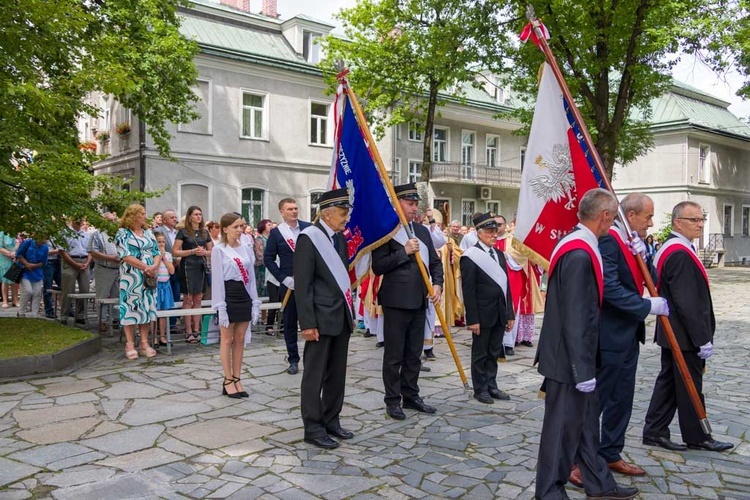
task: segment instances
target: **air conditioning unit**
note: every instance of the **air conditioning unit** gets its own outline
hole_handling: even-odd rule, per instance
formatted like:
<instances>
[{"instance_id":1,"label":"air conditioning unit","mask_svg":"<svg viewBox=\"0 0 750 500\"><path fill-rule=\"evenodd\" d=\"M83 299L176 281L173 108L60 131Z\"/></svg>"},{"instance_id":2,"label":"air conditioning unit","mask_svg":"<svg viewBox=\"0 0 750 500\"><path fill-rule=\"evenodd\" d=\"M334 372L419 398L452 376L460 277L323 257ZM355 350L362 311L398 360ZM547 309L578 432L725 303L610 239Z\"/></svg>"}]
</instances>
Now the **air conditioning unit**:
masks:
<instances>
[{"instance_id":1,"label":"air conditioning unit","mask_svg":"<svg viewBox=\"0 0 750 500\"><path fill-rule=\"evenodd\" d=\"M479 199L484 200L491 200L492 198L492 189L489 187L485 186L482 186L478 187L477 195Z\"/></svg>"}]
</instances>

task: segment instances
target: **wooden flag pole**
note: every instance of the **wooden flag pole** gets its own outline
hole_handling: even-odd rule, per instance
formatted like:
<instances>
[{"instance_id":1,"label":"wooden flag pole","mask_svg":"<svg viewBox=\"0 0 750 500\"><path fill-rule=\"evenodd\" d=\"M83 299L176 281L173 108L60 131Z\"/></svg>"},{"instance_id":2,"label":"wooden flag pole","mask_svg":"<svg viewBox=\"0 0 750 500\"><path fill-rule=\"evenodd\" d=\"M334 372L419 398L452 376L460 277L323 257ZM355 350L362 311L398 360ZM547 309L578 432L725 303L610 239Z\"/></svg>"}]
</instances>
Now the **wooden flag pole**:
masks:
<instances>
[{"instance_id":1,"label":"wooden flag pole","mask_svg":"<svg viewBox=\"0 0 750 500\"><path fill-rule=\"evenodd\" d=\"M415 237L410 232L409 226L389 178L381 157L370 132L362 110L351 87L345 77L348 71L342 70L338 77L351 103L358 120L361 130L364 135L371 153L379 170L381 178L388 192L401 223L405 228L410 237ZM448 327L441 308L436 306L435 309L460 377L465 389L469 390L469 385ZM433 295L434 291L425 267L417 251L414 255L429 296Z\"/></svg>"},{"instance_id":2,"label":"wooden flag pole","mask_svg":"<svg viewBox=\"0 0 750 500\"><path fill-rule=\"evenodd\" d=\"M541 23L535 16L533 7L529 5L527 9L527 16L532 25L535 34L538 39L540 48L544 54L547 62L549 64L578 125L582 136L588 147L588 155L593 161L605 185L606 189L615 194L601 159L568 87L563 75L541 29ZM660 315L658 319L665 333L680 373L688 392L692 404L699 419L702 430L707 434L711 434L711 428L702 401L693 381L668 318ZM658 297L658 294L646 264L641 255L639 254L635 256L644 279L647 288L651 297ZM618 215L625 226L629 238L632 239L631 230L622 208L618 206Z\"/></svg>"}]
</instances>

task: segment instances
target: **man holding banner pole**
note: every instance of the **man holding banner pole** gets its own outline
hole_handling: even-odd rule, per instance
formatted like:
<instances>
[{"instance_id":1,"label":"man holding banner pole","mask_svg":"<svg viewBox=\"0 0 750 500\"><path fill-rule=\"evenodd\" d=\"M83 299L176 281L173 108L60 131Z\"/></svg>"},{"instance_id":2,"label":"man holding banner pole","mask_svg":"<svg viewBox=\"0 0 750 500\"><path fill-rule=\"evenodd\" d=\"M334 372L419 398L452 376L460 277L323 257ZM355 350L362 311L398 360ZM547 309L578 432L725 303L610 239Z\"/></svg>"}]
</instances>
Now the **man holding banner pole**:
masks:
<instances>
[{"instance_id":1,"label":"man holding banner pole","mask_svg":"<svg viewBox=\"0 0 750 500\"><path fill-rule=\"evenodd\" d=\"M423 401L419 395L418 379L420 370L428 301L439 302L442 290L443 278L442 264L436 252L429 231L420 224L411 224L416 214L420 198L414 182L393 188L408 225L401 228L391 240L372 251L372 271L383 278L378 295L379 301L383 308L385 344L383 362L384 399L389 417L399 420L406 419L401 405L403 397L403 408L412 409L426 413L433 413L437 410ZM433 289L433 296L427 296L428 288L423 280L415 257L416 253L428 267Z\"/></svg>"}]
</instances>

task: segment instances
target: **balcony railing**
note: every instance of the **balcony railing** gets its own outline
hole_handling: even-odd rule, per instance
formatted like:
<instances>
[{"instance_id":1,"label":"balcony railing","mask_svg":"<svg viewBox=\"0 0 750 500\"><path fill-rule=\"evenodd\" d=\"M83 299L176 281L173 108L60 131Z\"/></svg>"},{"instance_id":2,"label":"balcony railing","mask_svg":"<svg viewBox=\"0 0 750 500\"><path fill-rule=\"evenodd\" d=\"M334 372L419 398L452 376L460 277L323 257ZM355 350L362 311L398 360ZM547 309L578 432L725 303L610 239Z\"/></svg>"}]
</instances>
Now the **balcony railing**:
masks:
<instances>
[{"instance_id":1,"label":"balcony railing","mask_svg":"<svg viewBox=\"0 0 750 500\"><path fill-rule=\"evenodd\" d=\"M705 248L709 250L724 250L724 235L720 233L710 233L709 236L708 242Z\"/></svg>"},{"instance_id":2,"label":"balcony railing","mask_svg":"<svg viewBox=\"0 0 750 500\"><path fill-rule=\"evenodd\" d=\"M520 187L521 181L521 171L518 169L503 167L495 167L484 164L440 163L433 163L431 166L430 181L441 181L491 185L501 185L515 187Z\"/></svg>"}]
</instances>

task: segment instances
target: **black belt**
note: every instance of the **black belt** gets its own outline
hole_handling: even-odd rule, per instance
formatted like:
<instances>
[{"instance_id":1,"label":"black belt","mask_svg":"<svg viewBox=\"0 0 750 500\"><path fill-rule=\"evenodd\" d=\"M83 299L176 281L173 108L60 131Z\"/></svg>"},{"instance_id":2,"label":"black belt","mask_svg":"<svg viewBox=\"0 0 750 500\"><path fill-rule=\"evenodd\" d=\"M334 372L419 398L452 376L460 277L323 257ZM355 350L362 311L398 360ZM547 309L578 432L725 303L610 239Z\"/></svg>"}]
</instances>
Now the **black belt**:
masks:
<instances>
[{"instance_id":1,"label":"black belt","mask_svg":"<svg viewBox=\"0 0 750 500\"><path fill-rule=\"evenodd\" d=\"M86 259L89 257L87 256L78 256L70 255L71 258L76 259Z\"/></svg>"}]
</instances>

